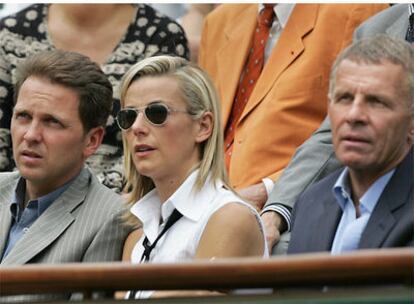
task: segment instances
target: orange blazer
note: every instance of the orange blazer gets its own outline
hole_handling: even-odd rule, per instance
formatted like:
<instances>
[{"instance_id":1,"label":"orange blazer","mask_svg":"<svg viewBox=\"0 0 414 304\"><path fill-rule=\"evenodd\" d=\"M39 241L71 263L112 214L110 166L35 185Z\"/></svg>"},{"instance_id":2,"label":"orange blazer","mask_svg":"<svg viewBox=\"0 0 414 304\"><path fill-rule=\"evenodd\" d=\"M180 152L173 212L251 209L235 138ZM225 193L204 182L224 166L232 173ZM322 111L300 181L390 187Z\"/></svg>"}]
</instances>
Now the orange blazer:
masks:
<instances>
[{"instance_id":1,"label":"orange blazer","mask_svg":"<svg viewBox=\"0 0 414 304\"><path fill-rule=\"evenodd\" d=\"M258 183L265 177L275 180L288 163L296 148L304 142L320 124L326 115L329 74L332 63L339 52L351 42L354 29L363 21L389 5L383 4L296 4L294 9L256 84L235 131L235 138L229 172L230 184L237 189ZM212 77L221 99L223 116L223 126L227 125L240 76L249 50L258 12L258 4L222 4L207 16L204 25L199 54L199 63Z\"/></svg>"}]
</instances>

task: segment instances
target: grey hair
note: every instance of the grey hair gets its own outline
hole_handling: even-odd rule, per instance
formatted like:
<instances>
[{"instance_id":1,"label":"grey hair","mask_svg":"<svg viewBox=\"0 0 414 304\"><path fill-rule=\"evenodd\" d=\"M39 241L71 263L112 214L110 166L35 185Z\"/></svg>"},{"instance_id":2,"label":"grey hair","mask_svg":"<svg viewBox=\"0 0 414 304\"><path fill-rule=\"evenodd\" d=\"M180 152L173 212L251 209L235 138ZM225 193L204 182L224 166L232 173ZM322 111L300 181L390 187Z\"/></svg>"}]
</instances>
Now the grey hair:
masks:
<instances>
[{"instance_id":1,"label":"grey hair","mask_svg":"<svg viewBox=\"0 0 414 304\"><path fill-rule=\"evenodd\" d=\"M393 38L383 34L379 34L372 37L360 40L352 44L342 51L340 55L336 59L331 70L329 88L329 95L332 96L334 91L337 71L339 66L344 60L348 60L359 63L380 64L383 62L390 62L394 64L399 65L403 68L406 75L406 80L404 86L406 95L411 102L411 109L414 113L414 46L406 41L402 39Z\"/></svg>"}]
</instances>

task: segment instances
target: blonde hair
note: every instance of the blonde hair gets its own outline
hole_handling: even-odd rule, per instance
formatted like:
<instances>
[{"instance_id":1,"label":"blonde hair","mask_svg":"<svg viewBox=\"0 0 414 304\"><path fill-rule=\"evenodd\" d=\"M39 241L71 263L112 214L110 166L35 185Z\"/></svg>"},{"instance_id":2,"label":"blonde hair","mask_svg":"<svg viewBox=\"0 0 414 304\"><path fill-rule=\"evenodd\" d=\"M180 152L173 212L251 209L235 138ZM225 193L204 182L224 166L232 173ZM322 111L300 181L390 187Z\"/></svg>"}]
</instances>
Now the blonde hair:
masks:
<instances>
[{"instance_id":1,"label":"blonde hair","mask_svg":"<svg viewBox=\"0 0 414 304\"><path fill-rule=\"evenodd\" d=\"M160 56L150 57L134 64L124 76L120 84L121 102L121 107L125 106L125 97L128 89L133 82L145 76L168 76L176 79L187 104L187 111L195 120L200 118L206 112L211 112L213 115L213 129L210 137L200 145L200 158L199 169L195 184L194 191L199 191L210 177L210 182L221 181L230 189L227 180L227 175L225 170L224 159L223 137L221 125L221 112L218 97L213 84L209 76L200 68L196 65L180 57L175 57L164 55ZM142 176L135 168L125 136L123 136L124 158L124 162L125 174L127 182L125 188L129 190L127 201L128 206L132 205L155 187L150 177ZM129 223L135 219L128 218Z\"/></svg>"}]
</instances>

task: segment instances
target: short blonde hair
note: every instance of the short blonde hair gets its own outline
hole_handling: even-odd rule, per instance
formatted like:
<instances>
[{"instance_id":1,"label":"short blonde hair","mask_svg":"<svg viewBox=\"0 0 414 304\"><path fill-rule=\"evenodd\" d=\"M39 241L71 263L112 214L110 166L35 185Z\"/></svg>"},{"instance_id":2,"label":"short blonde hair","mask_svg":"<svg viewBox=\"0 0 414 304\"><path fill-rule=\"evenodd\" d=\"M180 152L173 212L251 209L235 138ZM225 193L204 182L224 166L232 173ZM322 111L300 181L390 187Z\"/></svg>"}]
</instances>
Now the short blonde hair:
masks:
<instances>
[{"instance_id":1,"label":"short blonde hair","mask_svg":"<svg viewBox=\"0 0 414 304\"><path fill-rule=\"evenodd\" d=\"M185 59L178 57L163 55L161 56L149 57L135 64L129 70L124 76L120 84L121 100L121 107L125 106L125 97L128 89L133 82L145 76L168 76L176 79L187 104L188 113L195 119L199 118L206 112L211 112L213 115L213 127L211 136L201 144L200 148L201 160L199 166L199 170L194 189L196 191L200 190L210 176L212 183L220 179L230 190L227 180L227 175L225 170L224 159L223 137L221 123L221 112L218 97L213 84L210 78L201 68ZM150 178L140 175L135 168L128 146L125 136L123 136L125 176L127 181L126 187L129 191L127 202L130 206L154 188L154 184Z\"/></svg>"}]
</instances>

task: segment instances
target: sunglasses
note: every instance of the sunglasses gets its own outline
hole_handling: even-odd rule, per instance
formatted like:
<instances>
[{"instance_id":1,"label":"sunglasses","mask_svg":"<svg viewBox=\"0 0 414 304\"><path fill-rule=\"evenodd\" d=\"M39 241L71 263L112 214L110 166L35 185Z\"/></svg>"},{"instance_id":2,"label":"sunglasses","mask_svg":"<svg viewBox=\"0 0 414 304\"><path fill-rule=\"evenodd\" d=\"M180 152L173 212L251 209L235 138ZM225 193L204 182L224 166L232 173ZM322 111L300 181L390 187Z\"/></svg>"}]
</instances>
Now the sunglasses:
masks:
<instances>
[{"instance_id":1,"label":"sunglasses","mask_svg":"<svg viewBox=\"0 0 414 304\"><path fill-rule=\"evenodd\" d=\"M140 112L143 112L146 119L150 124L157 126L161 126L166 122L168 115L172 112L178 112L189 113L185 110L175 110L170 108L166 105L162 103L152 103L140 108L125 108L120 110L116 116L116 120L119 127L123 130L128 130L134 123Z\"/></svg>"}]
</instances>

